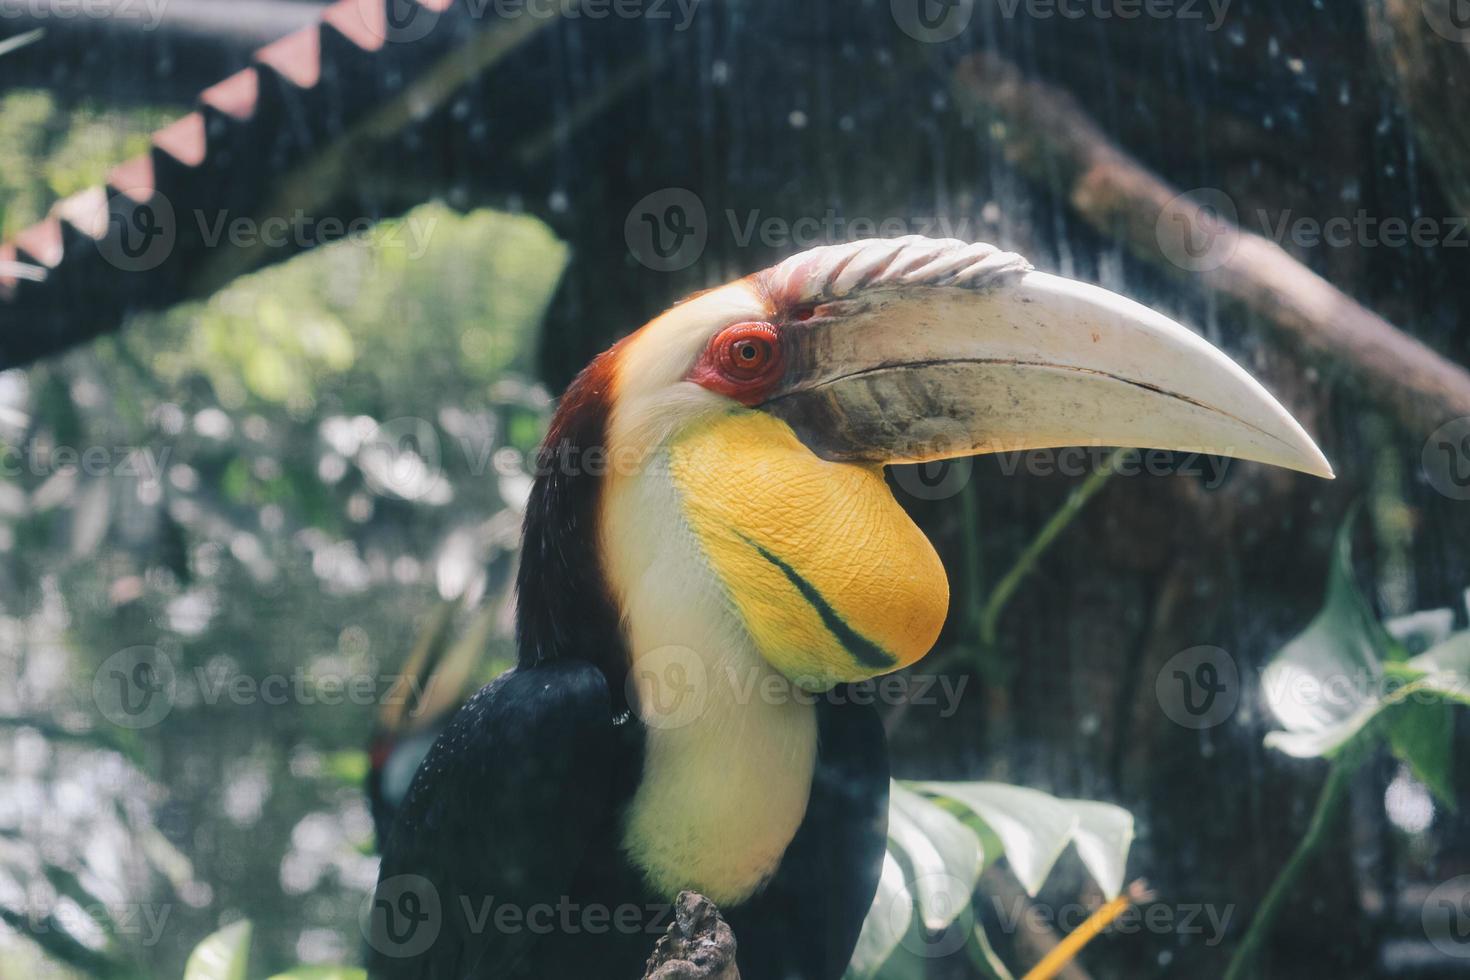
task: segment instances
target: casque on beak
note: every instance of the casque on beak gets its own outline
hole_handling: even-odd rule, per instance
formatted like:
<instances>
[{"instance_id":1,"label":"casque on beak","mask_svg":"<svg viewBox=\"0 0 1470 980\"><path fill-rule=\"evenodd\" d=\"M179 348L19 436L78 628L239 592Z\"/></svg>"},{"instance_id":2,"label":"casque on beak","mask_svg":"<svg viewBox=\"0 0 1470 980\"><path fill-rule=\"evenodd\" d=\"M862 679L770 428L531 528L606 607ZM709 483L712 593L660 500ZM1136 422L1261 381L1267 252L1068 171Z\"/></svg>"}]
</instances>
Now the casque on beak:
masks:
<instances>
[{"instance_id":1,"label":"casque on beak","mask_svg":"<svg viewBox=\"0 0 1470 980\"><path fill-rule=\"evenodd\" d=\"M803 297L809 317L786 332L786 376L760 407L787 422L813 451L827 459L891 463L927 461L970 454L1082 445L1108 445L1207 453L1253 460L1332 479L1332 468L1307 433L1257 381L1202 337L1153 310L1099 287L1035 271L1019 257L988 246L898 238L844 257L845 246L813 250L765 272L772 293Z\"/></svg>"}]
</instances>

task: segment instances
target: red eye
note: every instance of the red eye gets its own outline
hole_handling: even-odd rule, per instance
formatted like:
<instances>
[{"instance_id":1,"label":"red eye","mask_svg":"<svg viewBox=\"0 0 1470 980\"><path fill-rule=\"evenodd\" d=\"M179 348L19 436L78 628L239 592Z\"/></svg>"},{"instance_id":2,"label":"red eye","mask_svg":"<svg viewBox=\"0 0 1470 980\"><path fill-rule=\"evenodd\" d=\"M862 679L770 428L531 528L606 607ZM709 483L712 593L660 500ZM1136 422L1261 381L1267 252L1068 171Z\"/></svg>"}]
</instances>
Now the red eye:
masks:
<instances>
[{"instance_id":1,"label":"red eye","mask_svg":"<svg viewBox=\"0 0 1470 980\"><path fill-rule=\"evenodd\" d=\"M716 339L716 355L720 358L720 368L734 379L749 380L762 376L776 357L774 330L767 324L741 324L726 329Z\"/></svg>"},{"instance_id":2,"label":"red eye","mask_svg":"<svg viewBox=\"0 0 1470 980\"><path fill-rule=\"evenodd\" d=\"M758 402L780 375L781 352L775 327L766 322L744 322L727 327L715 336L691 375L691 379L715 391L749 404Z\"/></svg>"}]
</instances>

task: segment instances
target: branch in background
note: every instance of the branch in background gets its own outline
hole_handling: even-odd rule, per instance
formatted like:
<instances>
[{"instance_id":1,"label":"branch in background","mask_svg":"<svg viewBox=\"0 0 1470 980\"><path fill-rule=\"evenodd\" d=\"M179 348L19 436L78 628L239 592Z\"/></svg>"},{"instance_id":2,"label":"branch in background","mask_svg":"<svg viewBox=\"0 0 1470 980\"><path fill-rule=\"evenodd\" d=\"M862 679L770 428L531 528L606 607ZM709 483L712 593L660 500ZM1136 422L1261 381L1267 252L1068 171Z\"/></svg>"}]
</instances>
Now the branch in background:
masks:
<instances>
[{"instance_id":1,"label":"branch in background","mask_svg":"<svg viewBox=\"0 0 1470 980\"><path fill-rule=\"evenodd\" d=\"M1032 180L1061 186L1071 206L1098 231L1115 236L1137 256L1234 301L1325 364L1341 368L1395 414L1400 423L1415 433L1427 433L1448 419L1470 415L1470 373L1356 302L1266 238L1243 230L1186 197L1115 145L1068 94L1048 84L1026 79L1015 65L997 55L974 54L959 65L953 80L960 103L990 119L992 132L1009 161ZM1201 242L1208 243L1209 259L1190 272L1169 256L1195 256Z\"/></svg>"},{"instance_id":2,"label":"branch in background","mask_svg":"<svg viewBox=\"0 0 1470 980\"><path fill-rule=\"evenodd\" d=\"M1125 912L1132 906L1153 902L1155 895L1149 891L1145 882L1140 879L1131 883L1126 891L1095 909L1087 920L1069 934L1024 976L1021 980L1054 980L1065 966L1073 961L1086 945L1107 929Z\"/></svg>"},{"instance_id":3,"label":"branch in background","mask_svg":"<svg viewBox=\"0 0 1470 980\"><path fill-rule=\"evenodd\" d=\"M997 865L993 865L980 876L980 891L1010 911L1007 917L1017 924L1013 942L1016 955L1031 963L1041 963L1061 945L1063 939L1038 915L1031 914L1033 902L1014 876ZM1090 976L1076 961L1064 963L1053 975L1060 980L1090 980Z\"/></svg>"},{"instance_id":4,"label":"branch in background","mask_svg":"<svg viewBox=\"0 0 1470 980\"><path fill-rule=\"evenodd\" d=\"M691 891L680 892L675 904L674 920L657 943L646 967L644 980L740 980L736 959L736 939L714 904L708 898Z\"/></svg>"},{"instance_id":5,"label":"branch in background","mask_svg":"<svg viewBox=\"0 0 1470 980\"><path fill-rule=\"evenodd\" d=\"M1470 29L1457 22L1451 9L1458 0L1367 0L1364 5L1369 35L1375 44L1385 76L1393 83L1404 106L1416 141L1422 146L1437 175L1443 191L1461 216L1470 216L1470 121L1465 112L1470 86Z\"/></svg>"}]
</instances>

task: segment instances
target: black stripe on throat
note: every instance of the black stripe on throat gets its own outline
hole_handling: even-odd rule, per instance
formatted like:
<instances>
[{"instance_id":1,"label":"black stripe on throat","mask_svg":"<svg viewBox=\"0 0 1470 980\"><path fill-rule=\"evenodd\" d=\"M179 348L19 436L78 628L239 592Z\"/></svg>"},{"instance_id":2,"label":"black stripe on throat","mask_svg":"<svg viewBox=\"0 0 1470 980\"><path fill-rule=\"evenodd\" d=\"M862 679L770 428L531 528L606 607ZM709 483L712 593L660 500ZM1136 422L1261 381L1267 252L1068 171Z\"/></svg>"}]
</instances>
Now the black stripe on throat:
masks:
<instances>
[{"instance_id":1,"label":"black stripe on throat","mask_svg":"<svg viewBox=\"0 0 1470 980\"><path fill-rule=\"evenodd\" d=\"M827 601L820 591L790 565L763 546L742 534L741 538L755 550L762 558L781 571L818 615L823 624L855 661L868 668L885 669L895 667L898 659L853 629Z\"/></svg>"}]
</instances>

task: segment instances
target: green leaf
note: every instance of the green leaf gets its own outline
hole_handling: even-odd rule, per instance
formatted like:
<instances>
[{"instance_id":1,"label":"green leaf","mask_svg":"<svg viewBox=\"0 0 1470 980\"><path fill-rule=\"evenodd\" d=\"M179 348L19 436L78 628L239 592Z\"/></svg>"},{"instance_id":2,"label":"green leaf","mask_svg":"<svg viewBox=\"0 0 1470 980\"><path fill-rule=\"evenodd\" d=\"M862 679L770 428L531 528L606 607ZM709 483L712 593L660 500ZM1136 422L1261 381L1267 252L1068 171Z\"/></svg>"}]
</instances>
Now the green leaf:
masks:
<instances>
[{"instance_id":1,"label":"green leaf","mask_svg":"<svg viewBox=\"0 0 1470 980\"><path fill-rule=\"evenodd\" d=\"M249 920L240 920L206 937L192 952L185 966L184 980L244 980L248 964L251 927Z\"/></svg>"},{"instance_id":2,"label":"green leaf","mask_svg":"<svg viewBox=\"0 0 1470 980\"><path fill-rule=\"evenodd\" d=\"M897 947L910 927L914 916L914 902L905 885L903 869L891 853L885 853L883 866L876 894L862 927L851 961L844 976L845 980L870 980L875 977Z\"/></svg>"},{"instance_id":3,"label":"green leaf","mask_svg":"<svg viewBox=\"0 0 1470 980\"><path fill-rule=\"evenodd\" d=\"M1108 899L1116 897L1122 891L1127 858L1134 835L1134 818L1127 810L1112 804L1083 800L1063 800L1073 811L1078 819L1073 838L1073 843L1083 863Z\"/></svg>"},{"instance_id":4,"label":"green leaf","mask_svg":"<svg viewBox=\"0 0 1470 980\"><path fill-rule=\"evenodd\" d=\"M921 782L910 785L919 792L951 799L973 811L994 833L1000 841L1008 864L1029 895L1035 895L1072 837L1079 821L1077 815L1069 806L1042 792L1032 789L991 782Z\"/></svg>"},{"instance_id":5,"label":"green leaf","mask_svg":"<svg viewBox=\"0 0 1470 980\"><path fill-rule=\"evenodd\" d=\"M1463 631L1453 635L1424 653L1409 660L1405 665L1425 675L1423 682L1427 688L1462 704L1470 705L1470 631Z\"/></svg>"},{"instance_id":6,"label":"green leaf","mask_svg":"<svg viewBox=\"0 0 1470 980\"><path fill-rule=\"evenodd\" d=\"M1401 659L1396 645L1375 619L1367 601L1356 585L1351 567L1351 517L1338 532L1332 556L1325 605L1305 631L1286 644L1262 673L1262 689L1267 702L1287 732L1268 735L1267 744L1299 757L1331 754L1363 727L1376 711L1374 694L1383 676L1383 659Z\"/></svg>"},{"instance_id":7,"label":"green leaf","mask_svg":"<svg viewBox=\"0 0 1470 980\"><path fill-rule=\"evenodd\" d=\"M1428 610L1377 624L1351 573L1350 518L1338 532L1329 577L1326 605L1305 631L1285 646L1262 674L1264 696L1287 730L1268 733L1265 744L1297 758L1332 757L1370 730L1374 739L1386 739L1391 750L1445 806L1454 809L1452 703L1470 704L1470 632L1452 633L1454 615L1451 609Z\"/></svg>"},{"instance_id":8,"label":"green leaf","mask_svg":"<svg viewBox=\"0 0 1470 980\"><path fill-rule=\"evenodd\" d=\"M1377 702L1366 702L1351 715L1336 723L1325 725L1321 728L1292 731L1274 731L1266 734L1264 744L1295 758L1319 758L1332 757L1377 716L1382 707Z\"/></svg>"},{"instance_id":9,"label":"green leaf","mask_svg":"<svg viewBox=\"0 0 1470 980\"><path fill-rule=\"evenodd\" d=\"M364 751L344 749L325 753L323 758L325 771L329 777L346 786L358 787L362 785L368 775L370 764L368 753Z\"/></svg>"},{"instance_id":10,"label":"green leaf","mask_svg":"<svg viewBox=\"0 0 1470 980\"><path fill-rule=\"evenodd\" d=\"M1446 807L1453 811L1456 806L1452 779L1454 718L1452 705L1445 703L1407 703L1392 706L1388 714L1389 742L1394 755L1409 766L1415 777L1425 784Z\"/></svg>"},{"instance_id":11,"label":"green leaf","mask_svg":"<svg viewBox=\"0 0 1470 980\"><path fill-rule=\"evenodd\" d=\"M1446 608L1424 610L1385 620L1383 625L1389 634L1410 653L1420 653L1448 639L1453 629L1454 609Z\"/></svg>"},{"instance_id":12,"label":"green leaf","mask_svg":"<svg viewBox=\"0 0 1470 980\"><path fill-rule=\"evenodd\" d=\"M895 783L890 786L889 838L892 845L902 852L913 874L910 890L916 896L924 927L934 933L945 929L967 906L984 864L979 837L948 812L921 796Z\"/></svg>"},{"instance_id":13,"label":"green leaf","mask_svg":"<svg viewBox=\"0 0 1470 980\"><path fill-rule=\"evenodd\" d=\"M337 966L301 966L273 976L269 980L366 980L367 976L365 969Z\"/></svg>"}]
</instances>

